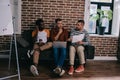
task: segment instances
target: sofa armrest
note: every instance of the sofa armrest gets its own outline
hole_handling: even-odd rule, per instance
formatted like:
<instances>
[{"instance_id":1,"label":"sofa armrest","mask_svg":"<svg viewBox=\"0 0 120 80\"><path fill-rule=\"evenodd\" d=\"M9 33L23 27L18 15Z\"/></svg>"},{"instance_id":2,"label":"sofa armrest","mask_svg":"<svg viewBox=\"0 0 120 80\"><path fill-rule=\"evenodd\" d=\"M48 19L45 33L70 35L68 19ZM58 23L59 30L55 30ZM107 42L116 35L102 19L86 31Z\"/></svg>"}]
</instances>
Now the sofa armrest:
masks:
<instances>
[{"instance_id":1,"label":"sofa armrest","mask_svg":"<svg viewBox=\"0 0 120 80\"><path fill-rule=\"evenodd\" d=\"M85 58L88 59L94 59L95 49L95 47L91 45L86 45L85 48Z\"/></svg>"}]
</instances>

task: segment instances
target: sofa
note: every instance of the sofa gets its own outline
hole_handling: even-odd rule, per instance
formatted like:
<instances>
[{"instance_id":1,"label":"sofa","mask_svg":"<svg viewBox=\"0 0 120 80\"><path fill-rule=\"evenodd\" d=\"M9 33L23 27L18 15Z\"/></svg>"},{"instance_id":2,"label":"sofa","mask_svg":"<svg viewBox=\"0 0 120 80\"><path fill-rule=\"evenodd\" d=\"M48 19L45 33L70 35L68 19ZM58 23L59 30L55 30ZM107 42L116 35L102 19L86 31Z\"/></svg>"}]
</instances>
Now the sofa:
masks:
<instances>
[{"instance_id":1,"label":"sofa","mask_svg":"<svg viewBox=\"0 0 120 80\"><path fill-rule=\"evenodd\" d=\"M27 55L27 51L32 49L33 45L32 35L31 37L32 30L24 30L21 35L22 36L18 36L17 39L18 53L20 61L21 60L29 60ZM53 52L52 48L45 50L41 52L40 56L40 60L49 60L47 61L52 60L53 60ZM85 45L85 59L94 59L95 47L91 45L87 45L86 47ZM70 42L67 42L67 51L66 60L69 60L69 48ZM77 57L76 59L78 59Z\"/></svg>"}]
</instances>

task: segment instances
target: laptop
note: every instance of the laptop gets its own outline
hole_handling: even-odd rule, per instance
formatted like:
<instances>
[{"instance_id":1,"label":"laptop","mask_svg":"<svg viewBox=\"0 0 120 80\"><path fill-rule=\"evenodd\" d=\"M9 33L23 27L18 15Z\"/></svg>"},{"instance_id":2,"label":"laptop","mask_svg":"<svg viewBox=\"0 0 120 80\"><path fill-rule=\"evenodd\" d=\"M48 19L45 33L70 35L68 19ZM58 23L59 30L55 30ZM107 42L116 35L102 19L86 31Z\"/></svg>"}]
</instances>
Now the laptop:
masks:
<instances>
[{"instance_id":1,"label":"laptop","mask_svg":"<svg viewBox=\"0 0 120 80\"><path fill-rule=\"evenodd\" d=\"M53 47L60 48L62 47L65 48L67 47L67 42L63 41L54 41L53 43Z\"/></svg>"}]
</instances>

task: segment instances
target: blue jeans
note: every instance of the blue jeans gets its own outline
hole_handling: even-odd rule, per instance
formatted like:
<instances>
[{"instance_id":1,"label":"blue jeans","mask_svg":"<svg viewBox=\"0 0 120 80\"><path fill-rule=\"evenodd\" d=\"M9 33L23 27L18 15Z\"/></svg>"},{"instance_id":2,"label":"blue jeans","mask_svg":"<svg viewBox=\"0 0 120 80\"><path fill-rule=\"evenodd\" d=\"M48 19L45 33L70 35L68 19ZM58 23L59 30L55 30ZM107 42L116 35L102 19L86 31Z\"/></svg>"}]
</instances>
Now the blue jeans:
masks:
<instances>
[{"instance_id":1,"label":"blue jeans","mask_svg":"<svg viewBox=\"0 0 120 80\"><path fill-rule=\"evenodd\" d=\"M61 67L63 66L64 61L66 57L66 48L57 48L53 47L54 55L55 65Z\"/></svg>"}]
</instances>

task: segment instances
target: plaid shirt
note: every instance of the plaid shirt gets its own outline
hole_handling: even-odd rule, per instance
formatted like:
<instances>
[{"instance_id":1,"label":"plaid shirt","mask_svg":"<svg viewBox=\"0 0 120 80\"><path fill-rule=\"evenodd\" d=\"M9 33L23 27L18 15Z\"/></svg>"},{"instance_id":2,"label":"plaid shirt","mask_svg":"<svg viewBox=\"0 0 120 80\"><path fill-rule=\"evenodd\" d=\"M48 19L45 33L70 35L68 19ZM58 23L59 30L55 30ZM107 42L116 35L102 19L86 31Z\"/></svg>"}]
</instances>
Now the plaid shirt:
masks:
<instances>
[{"instance_id":1,"label":"plaid shirt","mask_svg":"<svg viewBox=\"0 0 120 80\"><path fill-rule=\"evenodd\" d=\"M84 34L84 37L82 41L84 42L83 45L89 45L90 43L89 36L88 32L84 29L81 31L75 29L71 29L70 36L70 37L74 37L72 36L77 35ZM76 45L78 46L82 44L75 43L71 43L73 46Z\"/></svg>"}]
</instances>

